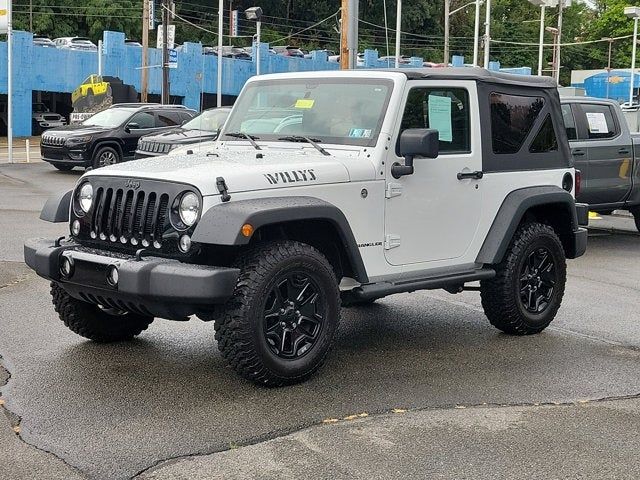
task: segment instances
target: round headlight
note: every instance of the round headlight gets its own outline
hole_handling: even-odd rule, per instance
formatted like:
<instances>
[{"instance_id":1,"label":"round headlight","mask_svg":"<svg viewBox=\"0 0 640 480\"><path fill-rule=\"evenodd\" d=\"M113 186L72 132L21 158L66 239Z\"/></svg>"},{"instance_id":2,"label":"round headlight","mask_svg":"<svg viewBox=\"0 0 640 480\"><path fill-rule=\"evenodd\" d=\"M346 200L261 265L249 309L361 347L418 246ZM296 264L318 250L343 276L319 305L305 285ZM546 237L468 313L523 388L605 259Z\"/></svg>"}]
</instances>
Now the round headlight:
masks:
<instances>
[{"instance_id":1,"label":"round headlight","mask_svg":"<svg viewBox=\"0 0 640 480\"><path fill-rule=\"evenodd\" d=\"M180 218L184 224L188 227L193 226L197 219L199 214L200 206L199 198L194 192L188 192L183 195L180 201L179 208L179 212Z\"/></svg>"},{"instance_id":2,"label":"round headlight","mask_svg":"<svg viewBox=\"0 0 640 480\"><path fill-rule=\"evenodd\" d=\"M91 207L93 199L93 186L89 183L85 183L81 188L78 196L78 200L80 207L84 213L87 213Z\"/></svg>"}]
</instances>

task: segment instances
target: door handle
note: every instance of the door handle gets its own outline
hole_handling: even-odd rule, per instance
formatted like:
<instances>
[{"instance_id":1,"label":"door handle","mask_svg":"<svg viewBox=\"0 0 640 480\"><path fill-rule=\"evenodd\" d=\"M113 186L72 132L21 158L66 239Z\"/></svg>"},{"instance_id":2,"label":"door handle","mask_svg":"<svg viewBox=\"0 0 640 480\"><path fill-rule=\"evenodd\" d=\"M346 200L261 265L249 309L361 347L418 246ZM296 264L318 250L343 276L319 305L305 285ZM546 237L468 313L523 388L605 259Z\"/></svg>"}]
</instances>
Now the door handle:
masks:
<instances>
[{"instance_id":1,"label":"door handle","mask_svg":"<svg viewBox=\"0 0 640 480\"><path fill-rule=\"evenodd\" d=\"M630 153L630 150L629 150L625 148L621 148L618 152L619 154L626 155Z\"/></svg>"},{"instance_id":2,"label":"door handle","mask_svg":"<svg viewBox=\"0 0 640 480\"><path fill-rule=\"evenodd\" d=\"M459 172L457 175L458 180L470 179L474 179L478 180L483 178L483 172L481 171L476 171L472 172Z\"/></svg>"},{"instance_id":3,"label":"door handle","mask_svg":"<svg viewBox=\"0 0 640 480\"><path fill-rule=\"evenodd\" d=\"M584 150L580 150L576 149L571 152L573 156L583 156L585 155L585 151Z\"/></svg>"}]
</instances>

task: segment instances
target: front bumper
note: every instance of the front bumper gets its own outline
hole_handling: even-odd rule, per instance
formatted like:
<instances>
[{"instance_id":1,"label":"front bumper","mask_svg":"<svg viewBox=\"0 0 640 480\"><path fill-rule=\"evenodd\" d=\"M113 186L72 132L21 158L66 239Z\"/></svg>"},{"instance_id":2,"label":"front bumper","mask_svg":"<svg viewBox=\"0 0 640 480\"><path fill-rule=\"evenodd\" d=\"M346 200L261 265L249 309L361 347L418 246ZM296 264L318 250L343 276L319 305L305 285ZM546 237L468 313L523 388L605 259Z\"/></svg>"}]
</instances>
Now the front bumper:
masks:
<instances>
[{"instance_id":1,"label":"front bumper","mask_svg":"<svg viewBox=\"0 0 640 480\"><path fill-rule=\"evenodd\" d=\"M68 147L56 147L41 145L41 156L43 161L56 164L80 166L91 166L91 161L90 152L88 148L69 149Z\"/></svg>"},{"instance_id":2,"label":"front bumper","mask_svg":"<svg viewBox=\"0 0 640 480\"><path fill-rule=\"evenodd\" d=\"M239 274L238 269L187 264L175 260L156 257L140 258L108 251L86 248L72 241L57 242L49 239L29 239L24 246L25 263L43 278L57 283L73 297L87 302L156 317L183 320L190 315L211 311L215 305L223 304L233 294ZM72 274L64 278L60 271L60 264L63 257L69 258L72 265ZM106 277L111 267L118 268L118 285L111 285Z\"/></svg>"},{"instance_id":3,"label":"front bumper","mask_svg":"<svg viewBox=\"0 0 640 480\"><path fill-rule=\"evenodd\" d=\"M156 153L145 151L140 150L136 150L135 152L134 159L138 159L151 158L163 155L166 155L166 153Z\"/></svg>"}]
</instances>

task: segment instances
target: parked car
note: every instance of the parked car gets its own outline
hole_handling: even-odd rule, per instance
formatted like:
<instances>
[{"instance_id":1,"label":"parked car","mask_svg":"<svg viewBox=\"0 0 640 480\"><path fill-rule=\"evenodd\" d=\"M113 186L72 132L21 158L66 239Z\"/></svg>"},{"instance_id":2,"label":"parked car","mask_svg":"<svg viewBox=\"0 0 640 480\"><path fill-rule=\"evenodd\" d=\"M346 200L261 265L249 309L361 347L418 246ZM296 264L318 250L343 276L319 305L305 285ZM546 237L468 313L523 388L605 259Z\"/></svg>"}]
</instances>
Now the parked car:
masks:
<instances>
[{"instance_id":1,"label":"parked car","mask_svg":"<svg viewBox=\"0 0 640 480\"><path fill-rule=\"evenodd\" d=\"M300 48L293 46L274 46L273 49L276 54L283 56L302 58L304 58L304 54Z\"/></svg>"},{"instance_id":2,"label":"parked car","mask_svg":"<svg viewBox=\"0 0 640 480\"><path fill-rule=\"evenodd\" d=\"M563 118L576 169L580 171L581 181L580 188L576 195L577 201L588 204L591 210L604 214L609 214L614 210L627 210L633 214L636 226L640 232L640 133L630 133L628 124L617 101L579 96L561 98Z\"/></svg>"},{"instance_id":3,"label":"parked car","mask_svg":"<svg viewBox=\"0 0 640 480\"><path fill-rule=\"evenodd\" d=\"M56 45L49 37L41 35L34 35L33 38L33 44L36 46L44 47L49 48L56 48Z\"/></svg>"},{"instance_id":4,"label":"parked car","mask_svg":"<svg viewBox=\"0 0 640 480\"><path fill-rule=\"evenodd\" d=\"M43 134L41 141L41 158L60 170L69 170L75 166L97 168L133 159L139 138L148 134L173 128L194 117L196 112L178 105L137 104L117 104L90 117L79 124L52 129Z\"/></svg>"},{"instance_id":5,"label":"parked car","mask_svg":"<svg viewBox=\"0 0 640 480\"><path fill-rule=\"evenodd\" d=\"M334 57L336 55L334 51L326 49L322 49L324 50L315 50L318 51L322 51L326 52L328 58ZM304 58L310 59L312 56L312 52L304 52Z\"/></svg>"},{"instance_id":6,"label":"parked car","mask_svg":"<svg viewBox=\"0 0 640 480\"><path fill-rule=\"evenodd\" d=\"M251 60L251 54L246 52L243 47L231 46L222 46L222 56L226 58L231 58L247 60ZM217 56L218 52L218 47L206 46L208 47L203 47L203 55L213 55Z\"/></svg>"},{"instance_id":7,"label":"parked car","mask_svg":"<svg viewBox=\"0 0 640 480\"><path fill-rule=\"evenodd\" d=\"M231 110L229 107L221 107L205 110L199 115L190 120L180 127L163 132L144 136L140 138L135 155L135 159L164 155L168 153L175 148L190 145L197 144L206 141L215 140L228 115Z\"/></svg>"},{"instance_id":8,"label":"parked car","mask_svg":"<svg viewBox=\"0 0 640 480\"><path fill-rule=\"evenodd\" d=\"M384 57L379 57L379 62L383 62L393 67L395 66L395 56L382 56ZM399 61L400 64L410 64L411 62L411 57L405 55L401 55Z\"/></svg>"},{"instance_id":9,"label":"parked car","mask_svg":"<svg viewBox=\"0 0 640 480\"><path fill-rule=\"evenodd\" d=\"M125 46L140 47L142 47L142 45L140 42L133 40L129 39L125 39Z\"/></svg>"},{"instance_id":10,"label":"parked car","mask_svg":"<svg viewBox=\"0 0 640 480\"><path fill-rule=\"evenodd\" d=\"M97 52L97 47L90 39L82 37L61 37L55 39L54 42L57 48L64 49L76 50L81 51L90 51Z\"/></svg>"},{"instance_id":11,"label":"parked car","mask_svg":"<svg viewBox=\"0 0 640 480\"><path fill-rule=\"evenodd\" d=\"M187 159L152 158L85 173L71 190L47 200L40 219L67 224L67 238L28 239L23 249L26 264L51 283L52 302L62 322L74 333L98 342L132 340L158 317L181 321L193 315L214 323L218 349L237 374L262 386L282 386L304 381L319 371L335 341L343 307L357 307L392 294L440 288L452 293L478 290L488 322L505 333L518 336L538 334L550 325L560 309L567 281L566 260L582 256L587 246L587 208L574 202L574 170L562 118L556 82L547 77L522 77L475 68L300 72L251 78L245 85L220 135L214 155L193 154ZM500 361L518 375L522 366L518 351L511 348ZM291 108L298 111L303 121L285 133L280 124L289 120Z\"/></svg>"},{"instance_id":12,"label":"parked car","mask_svg":"<svg viewBox=\"0 0 640 480\"><path fill-rule=\"evenodd\" d=\"M32 133L37 134L47 129L64 126L66 122L65 118L59 114L50 111L46 105L42 103L34 103L32 110Z\"/></svg>"}]
</instances>

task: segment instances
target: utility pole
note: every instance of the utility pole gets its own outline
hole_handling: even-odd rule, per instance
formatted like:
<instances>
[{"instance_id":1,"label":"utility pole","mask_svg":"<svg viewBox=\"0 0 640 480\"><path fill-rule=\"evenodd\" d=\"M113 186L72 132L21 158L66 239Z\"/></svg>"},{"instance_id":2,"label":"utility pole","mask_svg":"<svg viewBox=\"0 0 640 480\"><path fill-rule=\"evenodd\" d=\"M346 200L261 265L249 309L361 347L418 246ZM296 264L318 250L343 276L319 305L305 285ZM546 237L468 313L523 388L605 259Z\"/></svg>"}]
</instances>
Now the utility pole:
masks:
<instances>
[{"instance_id":1,"label":"utility pole","mask_svg":"<svg viewBox=\"0 0 640 480\"><path fill-rule=\"evenodd\" d=\"M489 68L490 54L490 29L491 7L491 0L486 0L485 14L485 18L484 53L484 58L483 66L486 70Z\"/></svg>"},{"instance_id":2,"label":"utility pole","mask_svg":"<svg viewBox=\"0 0 640 480\"><path fill-rule=\"evenodd\" d=\"M162 0L163 10L162 8L163 28L162 55L162 97L161 104L169 104L170 100L169 65L168 40L169 34L170 12L170 0Z\"/></svg>"},{"instance_id":3,"label":"utility pole","mask_svg":"<svg viewBox=\"0 0 640 480\"><path fill-rule=\"evenodd\" d=\"M349 25L349 19L350 15L349 8L349 0L342 0L341 5L341 34L340 38L341 42L340 49L340 61L341 69L348 69L349 67L348 35Z\"/></svg>"},{"instance_id":4,"label":"utility pole","mask_svg":"<svg viewBox=\"0 0 640 480\"><path fill-rule=\"evenodd\" d=\"M565 0L559 0L558 6L559 10L558 15L558 26L557 28L558 32L556 48L557 52L555 56L556 67L556 71L554 73L554 77L559 86L559 81L561 65L561 59L560 54L562 38L562 29L563 11L565 7Z\"/></svg>"},{"instance_id":5,"label":"utility pole","mask_svg":"<svg viewBox=\"0 0 640 480\"><path fill-rule=\"evenodd\" d=\"M7 83L7 126L8 148L8 157L9 163L13 163L13 81L13 51L12 0L7 1L7 49L7 76L8 74Z\"/></svg>"},{"instance_id":6,"label":"utility pole","mask_svg":"<svg viewBox=\"0 0 640 480\"><path fill-rule=\"evenodd\" d=\"M147 62L149 42L149 27L150 19L149 4L150 0L143 0L143 12L142 19L143 23L142 28L142 50L141 73L141 103L147 103L148 99L148 73Z\"/></svg>"},{"instance_id":7,"label":"utility pole","mask_svg":"<svg viewBox=\"0 0 640 480\"><path fill-rule=\"evenodd\" d=\"M29 31L33 33L33 0L30 0L29 3L29 24L30 26Z\"/></svg>"},{"instance_id":8,"label":"utility pole","mask_svg":"<svg viewBox=\"0 0 640 480\"><path fill-rule=\"evenodd\" d=\"M395 68L399 68L400 62L401 52L400 54L401 47L401 43L402 11L402 0L397 0L396 26L396 33L395 56Z\"/></svg>"},{"instance_id":9,"label":"utility pole","mask_svg":"<svg viewBox=\"0 0 640 480\"><path fill-rule=\"evenodd\" d=\"M450 0L445 0L444 9L444 57L443 62L445 66L448 66L449 60L449 42L450 20Z\"/></svg>"}]
</instances>

